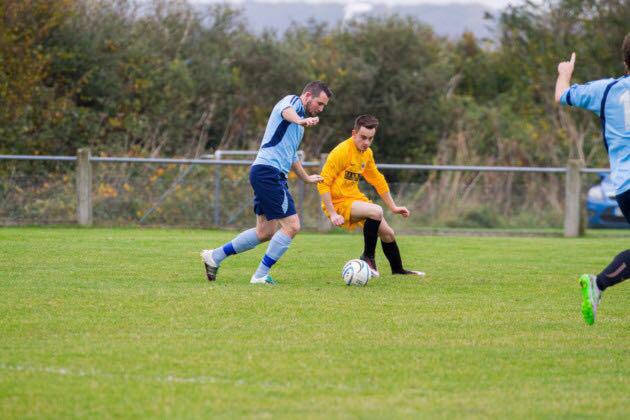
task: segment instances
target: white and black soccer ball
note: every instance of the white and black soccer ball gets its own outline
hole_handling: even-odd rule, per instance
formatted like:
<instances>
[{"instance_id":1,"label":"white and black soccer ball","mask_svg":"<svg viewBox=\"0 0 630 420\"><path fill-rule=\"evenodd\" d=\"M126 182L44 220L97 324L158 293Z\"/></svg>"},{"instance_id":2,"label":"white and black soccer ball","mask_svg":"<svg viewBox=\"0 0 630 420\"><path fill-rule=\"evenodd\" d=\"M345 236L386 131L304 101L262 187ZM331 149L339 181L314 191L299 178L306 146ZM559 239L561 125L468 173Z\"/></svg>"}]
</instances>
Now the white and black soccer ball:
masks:
<instances>
[{"instance_id":1,"label":"white and black soccer ball","mask_svg":"<svg viewBox=\"0 0 630 420\"><path fill-rule=\"evenodd\" d=\"M370 269L368 265L365 261L358 259L354 259L347 262L344 266L342 270L342 277L346 285L362 286L366 285L371 277L371 273Z\"/></svg>"}]
</instances>

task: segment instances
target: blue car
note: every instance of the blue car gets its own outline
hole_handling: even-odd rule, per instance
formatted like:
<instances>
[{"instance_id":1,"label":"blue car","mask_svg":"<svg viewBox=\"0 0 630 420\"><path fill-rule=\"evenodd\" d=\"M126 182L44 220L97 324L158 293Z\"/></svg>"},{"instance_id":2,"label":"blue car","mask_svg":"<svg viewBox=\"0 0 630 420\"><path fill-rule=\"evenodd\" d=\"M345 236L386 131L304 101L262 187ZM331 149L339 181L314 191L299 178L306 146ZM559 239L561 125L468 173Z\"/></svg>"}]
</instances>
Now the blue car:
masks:
<instances>
[{"instance_id":1,"label":"blue car","mask_svg":"<svg viewBox=\"0 0 630 420\"><path fill-rule=\"evenodd\" d=\"M600 184L595 185L590 188L588 192L586 205L588 216L588 226L592 228L629 228L630 226L623 215L615 199L615 189L608 173L600 174L601 180Z\"/></svg>"}]
</instances>

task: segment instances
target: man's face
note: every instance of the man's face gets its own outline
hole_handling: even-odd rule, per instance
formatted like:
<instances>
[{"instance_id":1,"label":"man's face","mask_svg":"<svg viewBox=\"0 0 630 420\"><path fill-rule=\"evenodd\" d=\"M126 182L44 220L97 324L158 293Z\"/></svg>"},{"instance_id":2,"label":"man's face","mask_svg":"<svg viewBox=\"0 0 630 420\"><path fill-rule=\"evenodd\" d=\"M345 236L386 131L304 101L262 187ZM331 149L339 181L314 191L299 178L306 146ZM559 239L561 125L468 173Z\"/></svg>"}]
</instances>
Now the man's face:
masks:
<instances>
[{"instance_id":1,"label":"man's face","mask_svg":"<svg viewBox=\"0 0 630 420\"><path fill-rule=\"evenodd\" d=\"M369 148L373 141L375 136L376 128L369 129L365 127L361 127L358 131L353 129L352 134L353 140L355 145L360 152L365 152Z\"/></svg>"},{"instance_id":2,"label":"man's face","mask_svg":"<svg viewBox=\"0 0 630 420\"><path fill-rule=\"evenodd\" d=\"M306 101L305 108L308 114L312 117L316 116L323 111L329 100L329 99L325 92L322 91L316 98L309 92L306 93Z\"/></svg>"}]
</instances>

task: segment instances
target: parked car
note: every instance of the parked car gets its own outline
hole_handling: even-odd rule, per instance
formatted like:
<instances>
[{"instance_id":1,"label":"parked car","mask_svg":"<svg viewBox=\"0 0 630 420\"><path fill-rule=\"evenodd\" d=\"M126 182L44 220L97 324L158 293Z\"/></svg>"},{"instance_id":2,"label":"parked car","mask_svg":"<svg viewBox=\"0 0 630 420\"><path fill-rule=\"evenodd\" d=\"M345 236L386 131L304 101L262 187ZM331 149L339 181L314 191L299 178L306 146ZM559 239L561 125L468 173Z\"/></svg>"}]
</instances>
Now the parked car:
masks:
<instances>
[{"instance_id":1,"label":"parked car","mask_svg":"<svg viewBox=\"0 0 630 420\"><path fill-rule=\"evenodd\" d=\"M591 187L588 192L586 205L588 216L588 226L594 228L629 228L630 226L623 215L615 199L615 189L608 173L600 174L601 179L600 183Z\"/></svg>"}]
</instances>

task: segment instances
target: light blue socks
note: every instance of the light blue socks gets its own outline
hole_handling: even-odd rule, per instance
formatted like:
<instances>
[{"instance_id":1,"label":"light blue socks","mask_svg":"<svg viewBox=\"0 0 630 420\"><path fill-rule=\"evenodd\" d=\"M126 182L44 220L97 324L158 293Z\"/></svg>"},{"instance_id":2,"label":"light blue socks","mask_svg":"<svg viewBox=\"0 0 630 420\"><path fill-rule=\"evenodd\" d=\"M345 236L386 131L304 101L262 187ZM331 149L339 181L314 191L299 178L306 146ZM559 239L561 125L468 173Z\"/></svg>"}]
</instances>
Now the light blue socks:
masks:
<instances>
[{"instance_id":1,"label":"light blue socks","mask_svg":"<svg viewBox=\"0 0 630 420\"><path fill-rule=\"evenodd\" d=\"M291 237L285 234L282 230L278 230L272 238L265 254L259 266L254 275L257 278L261 278L267 275L270 269L282 256L287 250L292 241Z\"/></svg>"},{"instance_id":2,"label":"light blue socks","mask_svg":"<svg viewBox=\"0 0 630 420\"><path fill-rule=\"evenodd\" d=\"M212 253L212 257L217 264L219 264L226 258L231 255L244 252L257 246L260 242L256 234L256 228L252 228L243 232L242 232L235 238L221 247L214 249Z\"/></svg>"}]
</instances>

